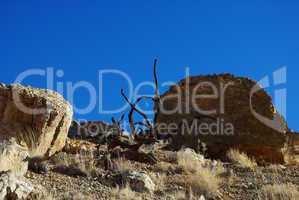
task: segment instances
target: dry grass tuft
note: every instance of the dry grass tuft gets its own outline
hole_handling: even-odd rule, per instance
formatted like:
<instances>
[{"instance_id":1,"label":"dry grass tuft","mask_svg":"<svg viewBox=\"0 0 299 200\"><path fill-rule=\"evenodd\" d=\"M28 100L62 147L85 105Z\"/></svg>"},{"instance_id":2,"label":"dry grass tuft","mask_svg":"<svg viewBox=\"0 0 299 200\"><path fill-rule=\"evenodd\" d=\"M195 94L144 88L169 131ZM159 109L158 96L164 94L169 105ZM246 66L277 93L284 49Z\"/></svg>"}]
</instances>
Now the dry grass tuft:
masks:
<instances>
[{"instance_id":1,"label":"dry grass tuft","mask_svg":"<svg viewBox=\"0 0 299 200\"><path fill-rule=\"evenodd\" d=\"M112 200L142 200L142 197L137 193L133 191L132 190L129 186L127 186L125 187L120 189L119 187L116 188L112 190L111 195Z\"/></svg>"},{"instance_id":2,"label":"dry grass tuft","mask_svg":"<svg viewBox=\"0 0 299 200\"><path fill-rule=\"evenodd\" d=\"M256 161L255 160L248 157L248 155L236 149L232 149L227 152L227 157L234 163L240 166L240 167L252 169L252 170L256 169L257 165Z\"/></svg>"},{"instance_id":3,"label":"dry grass tuft","mask_svg":"<svg viewBox=\"0 0 299 200\"><path fill-rule=\"evenodd\" d=\"M89 154L85 152L80 152L82 153L74 155L72 154L60 153L56 155L52 158L52 160L56 166L55 169L56 169L61 172L70 170L71 174L69 175L75 175L77 174L72 174L72 172L81 172L83 173L78 173L79 176L83 174L84 174L88 176L97 176L97 173L98 169L96 165L96 160L92 154Z\"/></svg>"},{"instance_id":4,"label":"dry grass tuft","mask_svg":"<svg viewBox=\"0 0 299 200\"><path fill-rule=\"evenodd\" d=\"M176 200L186 200L187 198L186 192L182 191L178 191L174 194L173 198Z\"/></svg>"},{"instance_id":5,"label":"dry grass tuft","mask_svg":"<svg viewBox=\"0 0 299 200\"><path fill-rule=\"evenodd\" d=\"M193 193L199 197L203 195L209 198L213 198L213 197L217 196L219 188L222 182L222 178L220 176L224 171L223 165L218 164L211 164L214 162L198 157L200 158L195 157L193 153L184 151L185 152L178 152L178 164L183 170L185 175L184 180L185 185L187 190L190 188Z\"/></svg>"},{"instance_id":6,"label":"dry grass tuft","mask_svg":"<svg viewBox=\"0 0 299 200\"><path fill-rule=\"evenodd\" d=\"M184 151L180 151L178 152L177 153L177 161L179 166L186 172L194 173L199 170L202 166L202 163L197 157L196 158L192 152Z\"/></svg>"},{"instance_id":7,"label":"dry grass tuft","mask_svg":"<svg viewBox=\"0 0 299 200\"><path fill-rule=\"evenodd\" d=\"M299 198L299 193L296 186L290 183L286 183L288 184L281 184L267 185L263 187L259 193L259 199L262 200L298 200Z\"/></svg>"},{"instance_id":8,"label":"dry grass tuft","mask_svg":"<svg viewBox=\"0 0 299 200\"><path fill-rule=\"evenodd\" d=\"M159 162L154 166L154 170L157 172L164 173L166 173L172 170L173 168L173 164L166 162Z\"/></svg>"},{"instance_id":9,"label":"dry grass tuft","mask_svg":"<svg viewBox=\"0 0 299 200\"><path fill-rule=\"evenodd\" d=\"M167 180L167 175L163 173L155 173L151 172L150 174L149 172L149 175L153 182L155 183L156 187L155 187L157 191L161 191L165 189L166 184Z\"/></svg>"},{"instance_id":10,"label":"dry grass tuft","mask_svg":"<svg viewBox=\"0 0 299 200\"><path fill-rule=\"evenodd\" d=\"M186 179L186 185L190 187L194 194L201 195L203 195L209 198L211 198L215 197L218 193L219 188L222 182L222 179L216 174L212 173L209 169L202 168L192 175L190 173Z\"/></svg>"},{"instance_id":11,"label":"dry grass tuft","mask_svg":"<svg viewBox=\"0 0 299 200\"><path fill-rule=\"evenodd\" d=\"M114 161L116 169L116 171L120 172L121 173L125 173L131 171L133 168L134 170L132 163L130 161L123 158L118 158L120 159L117 159Z\"/></svg>"}]
</instances>

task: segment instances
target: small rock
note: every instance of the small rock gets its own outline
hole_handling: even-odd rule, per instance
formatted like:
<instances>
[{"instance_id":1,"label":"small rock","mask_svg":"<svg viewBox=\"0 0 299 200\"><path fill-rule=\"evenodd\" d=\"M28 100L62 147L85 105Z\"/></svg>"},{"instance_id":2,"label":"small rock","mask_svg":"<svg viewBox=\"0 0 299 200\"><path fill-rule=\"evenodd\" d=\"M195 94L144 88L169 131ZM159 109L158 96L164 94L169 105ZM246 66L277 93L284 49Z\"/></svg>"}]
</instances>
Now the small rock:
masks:
<instances>
[{"instance_id":1,"label":"small rock","mask_svg":"<svg viewBox=\"0 0 299 200\"><path fill-rule=\"evenodd\" d=\"M151 178L146 174L142 172L137 172L135 171L131 172L127 172L121 175L124 183L128 183L133 190L139 192L153 192L155 189L155 185Z\"/></svg>"},{"instance_id":2,"label":"small rock","mask_svg":"<svg viewBox=\"0 0 299 200\"><path fill-rule=\"evenodd\" d=\"M49 168L46 162L41 161L38 159L31 159L29 162L29 170L30 170L35 173L42 174L47 174L49 170Z\"/></svg>"},{"instance_id":3,"label":"small rock","mask_svg":"<svg viewBox=\"0 0 299 200\"><path fill-rule=\"evenodd\" d=\"M191 157L192 160L196 160L202 163L206 162L205 161L205 159L203 155L199 154L196 153L193 149L189 148L184 148L186 149L182 149L180 152L180 153L182 156L187 155L185 156Z\"/></svg>"}]
</instances>

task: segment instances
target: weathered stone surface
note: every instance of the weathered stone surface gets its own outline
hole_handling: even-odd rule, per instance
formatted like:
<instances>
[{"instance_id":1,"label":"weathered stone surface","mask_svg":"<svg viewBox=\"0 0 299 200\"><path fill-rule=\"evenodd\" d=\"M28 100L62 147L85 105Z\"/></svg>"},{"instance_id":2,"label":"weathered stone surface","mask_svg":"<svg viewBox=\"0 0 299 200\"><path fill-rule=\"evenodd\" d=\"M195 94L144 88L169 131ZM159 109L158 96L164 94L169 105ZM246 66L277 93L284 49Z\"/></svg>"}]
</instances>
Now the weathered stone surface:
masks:
<instances>
[{"instance_id":1,"label":"weathered stone surface","mask_svg":"<svg viewBox=\"0 0 299 200\"><path fill-rule=\"evenodd\" d=\"M13 199L17 200L20 199L24 199L33 191L33 187L31 183L26 180L25 179L25 178L17 176L12 172L8 171L9 172L1 172L0 175L0 198L1 200L8 199Z\"/></svg>"},{"instance_id":2,"label":"weathered stone surface","mask_svg":"<svg viewBox=\"0 0 299 200\"><path fill-rule=\"evenodd\" d=\"M179 127L178 134L174 136L173 147L178 149L183 146L197 149L199 144L199 140L207 145L207 153L214 158L224 158L227 150L230 148L237 148L258 159L274 162L284 162L284 157L283 153L287 138L286 135L287 127L286 123L283 119L275 110L270 96L262 89L254 93L250 99L251 92L255 87L259 87L256 82L247 78L235 77L229 74L218 75L190 77L181 81L176 85L172 86L162 97L162 108L157 118L158 124L169 124L174 123ZM256 117L256 113L270 120L274 119L272 128L262 122ZM209 118L203 117L201 111L209 111L215 110L215 113L208 114ZM204 123L209 129L202 129L198 128ZM176 108L180 109L169 114L165 111L175 110ZM197 126L197 128L191 129L194 122ZM209 97L197 96L195 95L210 95ZM215 98L210 96L219 93ZM204 83L208 81L209 85ZM199 113L197 108L201 109Z\"/></svg>"},{"instance_id":3,"label":"weathered stone surface","mask_svg":"<svg viewBox=\"0 0 299 200\"><path fill-rule=\"evenodd\" d=\"M27 163L26 159L28 156L27 149L17 144L14 138L13 138L9 141L5 140L0 142L0 172L7 171L11 171L17 175L21 176L25 174L27 172L28 168L28 161Z\"/></svg>"},{"instance_id":4,"label":"weathered stone surface","mask_svg":"<svg viewBox=\"0 0 299 200\"><path fill-rule=\"evenodd\" d=\"M97 145L94 143L88 141L77 139L71 139L69 138L66 140L66 144L64 148L63 147L63 151L72 154L90 153L94 153L98 151Z\"/></svg>"},{"instance_id":5,"label":"weathered stone surface","mask_svg":"<svg viewBox=\"0 0 299 200\"><path fill-rule=\"evenodd\" d=\"M4 85L0 85L0 139L5 139L15 137L20 144L28 147L30 156L35 157L51 156L56 152L61 150L64 146L68 131L71 124L73 112L72 113L72 108L67 101L65 101L63 97L57 93L49 90L37 89L29 87L25 87L17 84L8 86Z\"/></svg>"},{"instance_id":6,"label":"weathered stone surface","mask_svg":"<svg viewBox=\"0 0 299 200\"><path fill-rule=\"evenodd\" d=\"M151 178L146 174L141 172L132 171L130 172L124 172L126 173L122 174L123 182L129 184L129 185L134 191L141 192L153 192L155 189L155 185Z\"/></svg>"},{"instance_id":7,"label":"weathered stone surface","mask_svg":"<svg viewBox=\"0 0 299 200\"><path fill-rule=\"evenodd\" d=\"M180 157L184 157L189 159L191 163L192 162L198 162L202 164L203 166L206 160L203 155L196 153L193 149L187 148L183 148L185 149L181 149L178 153Z\"/></svg>"},{"instance_id":8,"label":"weathered stone surface","mask_svg":"<svg viewBox=\"0 0 299 200\"><path fill-rule=\"evenodd\" d=\"M295 132L289 132L287 133L288 137L288 145L286 145L286 153L284 158L287 163L290 164L299 164L299 133Z\"/></svg>"}]
</instances>

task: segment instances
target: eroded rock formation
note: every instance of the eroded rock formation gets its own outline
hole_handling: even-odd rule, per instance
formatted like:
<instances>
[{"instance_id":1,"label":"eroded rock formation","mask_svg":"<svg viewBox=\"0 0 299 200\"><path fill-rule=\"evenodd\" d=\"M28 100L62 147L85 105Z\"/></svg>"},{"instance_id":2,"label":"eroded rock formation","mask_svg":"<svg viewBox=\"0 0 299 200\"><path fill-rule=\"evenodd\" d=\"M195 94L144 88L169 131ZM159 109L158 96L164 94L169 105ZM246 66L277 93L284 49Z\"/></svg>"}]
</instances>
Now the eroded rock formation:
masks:
<instances>
[{"instance_id":1,"label":"eroded rock formation","mask_svg":"<svg viewBox=\"0 0 299 200\"><path fill-rule=\"evenodd\" d=\"M178 149L183 146L187 147L198 148L199 144L199 140L207 145L207 152L211 157L218 158L224 158L227 150L230 148L237 148L260 160L264 160L277 163L284 162L285 146L287 142L287 125L284 119L276 111L272 103L271 97L254 81L247 78L238 77L228 74L191 77L180 81L177 85L172 86L162 97L162 106L157 117L158 126L164 126L164 131L170 131L165 129L165 125L175 124L178 128L177 134L173 135L173 147ZM211 111L210 114L203 111Z\"/></svg>"},{"instance_id":2,"label":"eroded rock formation","mask_svg":"<svg viewBox=\"0 0 299 200\"><path fill-rule=\"evenodd\" d=\"M72 113L72 108L67 101L65 101L63 97L57 93L49 90L39 89L18 85L8 85L0 84L0 140L8 139L13 137L16 138L18 143L27 147L30 157L39 157L50 156L64 147L68 132L68 130L71 124L73 112Z\"/></svg>"}]
</instances>

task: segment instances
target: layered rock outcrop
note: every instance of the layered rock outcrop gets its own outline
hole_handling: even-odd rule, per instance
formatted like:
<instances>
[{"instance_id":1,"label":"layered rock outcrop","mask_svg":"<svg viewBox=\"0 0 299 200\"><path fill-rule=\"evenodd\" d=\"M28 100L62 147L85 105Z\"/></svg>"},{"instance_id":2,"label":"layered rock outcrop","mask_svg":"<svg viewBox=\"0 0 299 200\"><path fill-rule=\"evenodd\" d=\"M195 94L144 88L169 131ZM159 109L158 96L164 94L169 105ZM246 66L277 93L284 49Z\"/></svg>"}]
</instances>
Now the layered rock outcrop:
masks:
<instances>
[{"instance_id":1,"label":"layered rock outcrop","mask_svg":"<svg viewBox=\"0 0 299 200\"><path fill-rule=\"evenodd\" d=\"M64 147L70 125L71 125L73 112L70 105L62 96L55 92L48 90L31 88L16 84L17 85L8 85L0 84L0 140L8 140L11 138L16 138L17 142L23 146L27 146L30 157L45 157L53 155L55 152L59 151Z\"/></svg>"},{"instance_id":2,"label":"layered rock outcrop","mask_svg":"<svg viewBox=\"0 0 299 200\"><path fill-rule=\"evenodd\" d=\"M231 148L237 148L258 159L278 163L284 162L285 146L287 142L287 125L283 117L276 112L270 96L254 81L247 78L238 77L228 74L219 75L188 77L187 79L181 80L178 84L171 87L161 98L162 105L158 114L157 119L159 127L164 127L164 131L169 132L169 127L173 127L177 126L177 133L173 137L173 147L178 149L183 146L187 147L198 148L199 144L199 140L207 145L207 152L211 157L218 158L225 158L226 151Z\"/></svg>"}]
</instances>

